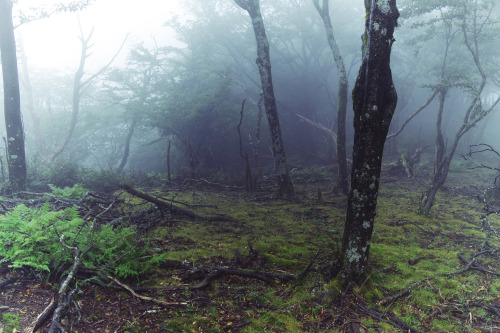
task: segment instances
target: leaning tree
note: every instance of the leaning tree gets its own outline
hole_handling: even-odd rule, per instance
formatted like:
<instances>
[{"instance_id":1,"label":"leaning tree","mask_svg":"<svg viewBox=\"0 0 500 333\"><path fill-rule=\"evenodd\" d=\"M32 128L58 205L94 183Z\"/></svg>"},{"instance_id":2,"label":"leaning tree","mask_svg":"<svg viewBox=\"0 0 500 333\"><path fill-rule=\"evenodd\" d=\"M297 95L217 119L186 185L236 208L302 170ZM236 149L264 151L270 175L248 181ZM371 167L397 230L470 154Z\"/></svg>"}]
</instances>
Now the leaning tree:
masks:
<instances>
[{"instance_id":1,"label":"leaning tree","mask_svg":"<svg viewBox=\"0 0 500 333\"><path fill-rule=\"evenodd\" d=\"M439 81L433 86L437 93L438 103L436 123L436 137L435 142L436 152L434 166L434 171L430 185L423 196L420 208L422 212L429 212L434 202L437 192L446 181L452 160L463 136L467 133L495 109L500 101L500 96L488 102L488 97L492 95L487 83L492 79L494 66L489 61L491 54L487 54L490 48L490 40L494 26L491 22L495 1L486 0L478 1L463 0L463 1L446 2L438 6L434 3L427 7L430 12L439 9L440 17L431 21L436 27L435 31L441 31L443 38L443 58L440 70ZM468 100L464 105L462 118L452 137L448 139L445 134L445 126L450 126L443 120L451 92L459 92ZM455 107L454 113L460 110L461 106Z\"/></svg>"}]
</instances>

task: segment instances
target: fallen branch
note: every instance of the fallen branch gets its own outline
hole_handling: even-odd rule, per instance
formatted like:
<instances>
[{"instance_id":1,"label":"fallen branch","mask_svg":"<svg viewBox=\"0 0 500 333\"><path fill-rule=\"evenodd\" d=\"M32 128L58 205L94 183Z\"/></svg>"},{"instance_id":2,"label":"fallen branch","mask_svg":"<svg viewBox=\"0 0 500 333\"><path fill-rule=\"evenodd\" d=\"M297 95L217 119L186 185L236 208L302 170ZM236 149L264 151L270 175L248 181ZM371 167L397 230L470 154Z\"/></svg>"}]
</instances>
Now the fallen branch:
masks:
<instances>
[{"instance_id":1,"label":"fallen branch","mask_svg":"<svg viewBox=\"0 0 500 333\"><path fill-rule=\"evenodd\" d=\"M53 313L57 306L56 298L52 297L51 301L47 307L45 308L43 312L39 314L35 320L33 321L31 325L24 330L25 333L35 333L49 318Z\"/></svg>"},{"instance_id":2,"label":"fallen branch","mask_svg":"<svg viewBox=\"0 0 500 333\"><path fill-rule=\"evenodd\" d=\"M461 274L470 270L471 270L475 262L476 258L473 258L466 267L460 270L452 272L446 273L442 273L422 279L413 283L407 288L396 294L386 298L376 303L379 306L384 306L389 304L400 298L405 296L409 294L414 288L418 286L424 282L434 279L438 277L443 277ZM458 254L459 259L462 254Z\"/></svg>"},{"instance_id":3,"label":"fallen branch","mask_svg":"<svg viewBox=\"0 0 500 333\"><path fill-rule=\"evenodd\" d=\"M169 307L170 306L183 306L188 304L189 303L183 302L167 302L151 298L152 297L142 296L138 294L131 288L113 277L108 275L107 278L111 280L120 286L128 291L135 297L142 300Z\"/></svg>"},{"instance_id":4,"label":"fallen branch","mask_svg":"<svg viewBox=\"0 0 500 333\"><path fill-rule=\"evenodd\" d=\"M17 273L12 276L7 278L4 280L0 281L0 289L1 289L13 283L19 279L20 275Z\"/></svg>"},{"instance_id":5,"label":"fallen branch","mask_svg":"<svg viewBox=\"0 0 500 333\"><path fill-rule=\"evenodd\" d=\"M237 222L229 216L225 215L207 216L202 216L195 213L191 211L171 204L153 197L143 192L137 190L128 185L121 185L120 187L128 193L132 195L140 198L155 204L159 209L167 210L174 214L184 215L185 216L196 220L215 221L220 221Z\"/></svg>"}]
</instances>

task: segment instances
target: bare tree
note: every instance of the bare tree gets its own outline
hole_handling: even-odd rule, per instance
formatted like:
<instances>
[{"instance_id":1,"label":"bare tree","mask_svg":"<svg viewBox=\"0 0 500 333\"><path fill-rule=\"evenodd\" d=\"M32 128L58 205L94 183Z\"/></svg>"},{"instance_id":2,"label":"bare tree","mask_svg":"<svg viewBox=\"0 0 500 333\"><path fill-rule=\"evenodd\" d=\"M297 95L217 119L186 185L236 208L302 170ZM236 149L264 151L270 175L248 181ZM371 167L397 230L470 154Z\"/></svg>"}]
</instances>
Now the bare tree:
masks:
<instances>
[{"instance_id":1,"label":"bare tree","mask_svg":"<svg viewBox=\"0 0 500 333\"><path fill-rule=\"evenodd\" d=\"M345 66L337 44L335 40L333 29L329 13L329 0L323 0L321 7L318 0L312 0L315 7L322 19L325 27L327 39L332 52L337 69L337 73L339 77L338 95L337 116L336 151L338 166L336 189L340 194L347 194L348 190L348 175L346 149L346 115L347 103L348 81Z\"/></svg>"},{"instance_id":2,"label":"bare tree","mask_svg":"<svg viewBox=\"0 0 500 333\"><path fill-rule=\"evenodd\" d=\"M21 115L19 82L16 49L12 16L12 8L13 4L11 0L0 0L0 46L2 66L4 91L4 109L7 137L9 180L13 192L22 191L26 189L26 169L25 146L23 125Z\"/></svg>"},{"instance_id":3,"label":"bare tree","mask_svg":"<svg viewBox=\"0 0 500 333\"><path fill-rule=\"evenodd\" d=\"M451 9L457 11L454 18L460 22L458 31L462 33L464 43L472 61L473 74L477 79L472 78L464 84L462 79L457 83L449 82L450 71L446 68L446 60L449 52L449 48L454 35L452 31L452 20L448 19L443 20L446 38L444 59L441 71L441 79L437 88L438 94L438 106L436 126L437 133L436 138L436 155L433 178L431 184L422 199L421 212L429 212L434 202L437 192L445 182L449 171L450 165L461 138L479 122L494 110L500 101L499 97L486 107L482 101L488 79L488 75L482 64L481 57L481 48L479 44L486 24L489 20L494 3L489 7L485 15L481 16L480 9L483 4L464 2ZM449 89L458 86L470 93L471 100L465 111L462 123L455 133L454 137L448 147L445 143L442 127L442 122L446 99Z\"/></svg>"},{"instance_id":4,"label":"bare tree","mask_svg":"<svg viewBox=\"0 0 500 333\"><path fill-rule=\"evenodd\" d=\"M51 163L62 153L67 146L72 136L78 120L78 116L80 108L80 102L83 95L93 81L95 79L106 71L116 58L126 42L126 37L118 50L109 62L102 68L98 72L83 80L86 61L91 54L89 51L93 44L89 44L93 34L93 28L86 39L80 26L80 31L81 53L79 66L75 73L73 83L72 108L72 113L70 123L66 134L58 147L54 151L49 159Z\"/></svg>"},{"instance_id":5,"label":"bare tree","mask_svg":"<svg viewBox=\"0 0 500 333\"><path fill-rule=\"evenodd\" d=\"M351 177L351 189L349 194L347 211L342 246L342 254L343 266L342 277L345 282L359 282L362 277L368 258L375 216L384 144L390 124L397 102L397 94L393 84L390 62L391 50L394 41L393 36L399 14L396 4L396 0L372 0L365 1L366 13L366 25L363 37L363 59L353 92L354 124L355 131L353 153L353 163Z\"/></svg>"},{"instance_id":6,"label":"bare tree","mask_svg":"<svg viewBox=\"0 0 500 333\"><path fill-rule=\"evenodd\" d=\"M266 114L271 134L272 148L275 170L277 176L278 188L278 194L281 196L293 195L294 191L287 165L286 160L277 108L272 79L270 55L269 50L269 43L267 38L264 24L260 9L260 0L234 0L237 5L248 12L251 19L257 44L257 65L259 70Z\"/></svg>"}]
</instances>

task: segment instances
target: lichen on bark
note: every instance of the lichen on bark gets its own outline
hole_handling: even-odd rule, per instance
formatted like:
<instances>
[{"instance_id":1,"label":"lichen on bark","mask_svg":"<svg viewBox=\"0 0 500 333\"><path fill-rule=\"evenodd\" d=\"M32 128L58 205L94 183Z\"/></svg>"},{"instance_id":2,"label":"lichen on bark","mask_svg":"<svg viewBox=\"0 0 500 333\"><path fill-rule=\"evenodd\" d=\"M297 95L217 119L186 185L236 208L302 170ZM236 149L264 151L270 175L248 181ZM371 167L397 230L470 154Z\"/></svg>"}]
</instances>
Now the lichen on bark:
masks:
<instances>
[{"instance_id":1,"label":"lichen on bark","mask_svg":"<svg viewBox=\"0 0 500 333\"><path fill-rule=\"evenodd\" d=\"M390 62L391 49L393 41L393 35L399 15L396 5L396 0L372 0L365 2L367 14L363 44L363 60L353 92L354 123L355 133L353 152L353 163L351 177L351 190L349 196L342 246L342 254L343 262L342 277L345 282L360 282L367 264L375 215L384 143L397 102L397 95L393 83ZM379 33L383 30L384 34Z\"/></svg>"}]
</instances>

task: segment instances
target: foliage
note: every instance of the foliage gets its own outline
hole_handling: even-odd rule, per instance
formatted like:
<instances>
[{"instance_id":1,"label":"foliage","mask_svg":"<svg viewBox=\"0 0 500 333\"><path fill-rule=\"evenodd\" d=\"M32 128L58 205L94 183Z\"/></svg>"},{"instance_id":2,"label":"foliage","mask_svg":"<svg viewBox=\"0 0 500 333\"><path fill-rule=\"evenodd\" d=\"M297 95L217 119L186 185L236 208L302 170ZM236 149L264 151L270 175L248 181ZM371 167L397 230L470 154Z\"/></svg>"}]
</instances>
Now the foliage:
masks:
<instances>
[{"instance_id":1,"label":"foliage","mask_svg":"<svg viewBox=\"0 0 500 333\"><path fill-rule=\"evenodd\" d=\"M111 170L107 170L103 169L99 170L87 169L82 169L80 178L79 179L83 184L84 186L96 191L107 192L111 192L117 190L120 184L124 182L128 181L128 179Z\"/></svg>"},{"instance_id":2,"label":"foliage","mask_svg":"<svg viewBox=\"0 0 500 333\"><path fill-rule=\"evenodd\" d=\"M83 251L88 251L82 261L84 266L98 269L113 273L120 277L138 276L144 273L162 260L163 256L151 257L147 255L150 243L135 238L136 232L133 228L120 226L116 228L107 225L99 226L79 218L77 207L70 208L63 211L50 211L48 203L41 209L32 209L22 205L17 206L14 210L1 217L0 243L5 244L0 250L1 262L9 262L9 267L16 268L31 267L40 273L50 275L59 274L70 266L73 261L73 256L70 250L62 246L57 233L61 236L61 241L78 247ZM141 242L139 247L137 241Z\"/></svg>"},{"instance_id":3,"label":"foliage","mask_svg":"<svg viewBox=\"0 0 500 333\"><path fill-rule=\"evenodd\" d=\"M5 312L2 316L2 321L4 326L2 332L9 333L14 332L18 332L20 328L19 321L19 317L16 315L10 314Z\"/></svg>"},{"instance_id":4,"label":"foliage","mask_svg":"<svg viewBox=\"0 0 500 333\"><path fill-rule=\"evenodd\" d=\"M55 196L64 198L73 199L80 199L84 197L84 196L88 191L89 190L85 188L80 184L76 184L71 187L67 187L61 188L57 187L52 184L48 184L52 192Z\"/></svg>"},{"instance_id":5,"label":"foliage","mask_svg":"<svg viewBox=\"0 0 500 333\"><path fill-rule=\"evenodd\" d=\"M79 172L79 168L77 164L71 161L59 159L49 168L45 170L44 174L40 175L49 183L60 187L71 186L76 183L78 183Z\"/></svg>"}]
</instances>

